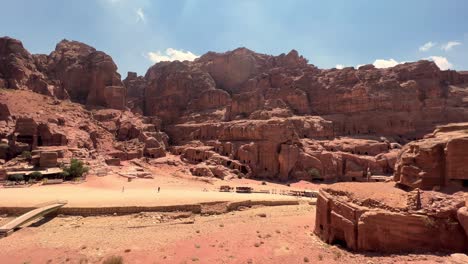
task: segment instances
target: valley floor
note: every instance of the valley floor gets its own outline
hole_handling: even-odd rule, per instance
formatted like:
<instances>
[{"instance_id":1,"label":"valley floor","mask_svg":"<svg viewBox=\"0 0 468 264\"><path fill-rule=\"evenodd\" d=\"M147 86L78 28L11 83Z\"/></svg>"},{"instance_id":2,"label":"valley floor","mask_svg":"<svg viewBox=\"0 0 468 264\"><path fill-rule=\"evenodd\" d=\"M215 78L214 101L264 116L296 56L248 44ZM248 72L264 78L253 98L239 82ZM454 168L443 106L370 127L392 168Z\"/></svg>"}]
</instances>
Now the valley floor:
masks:
<instances>
[{"instance_id":1,"label":"valley floor","mask_svg":"<svg viewBox=\"0 0 468 264\"><path fill-rule=\"evenodd\" d=\"M201 216L184 213L144 213L122 216L79 217L73 216L61 216L36 222L0 240L0 263L101 263L110 256L121 256L125 263L450 263L451 257L437 254L425 255L382 255L352 253L335 246L330 246L320 241L313 233L315 218L315 206L304 203L297 206L261 207L218 215Z\"/></svg>"},{"instance_id":2,"label":"valley floor","mask_svg":"<svg viewBox=\"0 0 468 264\"><path fill-rule=\"evenodd\" d=\"M44 218L25 226L11 235L0 239L0 263L101 263L111 256L121 256L124 263L315 263L451 263L452 257L440 253L401 255L386 255L353 253L321 242L313 233L315 220L315 206L310 204L311 199L275 194L249 194L221 193L217 191L220 185L251 186L258 190L277 190L304 189L317 190L319 185L302 182L294 183L288 186L273 183L241 179L223 181L215 179L201 180L184 172L184 167L161 165L150 169L154 179L136 179L130 182L114 173L101 177L90 175L84 183L73 183L23 188L0 188L0 207L9 206L28 207L52 200L68 200L67 207L146 206L192 204L219 201L229 202L251 200L297 201L298 205L266 207L256 206L249 208L242 207L228 213L216 214L216 208L210 213L194 214L190 212L176 212L170 213L152 212L124 215L109 215L84 217L60 215L56 217ZM7 222L12 216L0 216L0 224Z\"/></svg>"}]
</instances>

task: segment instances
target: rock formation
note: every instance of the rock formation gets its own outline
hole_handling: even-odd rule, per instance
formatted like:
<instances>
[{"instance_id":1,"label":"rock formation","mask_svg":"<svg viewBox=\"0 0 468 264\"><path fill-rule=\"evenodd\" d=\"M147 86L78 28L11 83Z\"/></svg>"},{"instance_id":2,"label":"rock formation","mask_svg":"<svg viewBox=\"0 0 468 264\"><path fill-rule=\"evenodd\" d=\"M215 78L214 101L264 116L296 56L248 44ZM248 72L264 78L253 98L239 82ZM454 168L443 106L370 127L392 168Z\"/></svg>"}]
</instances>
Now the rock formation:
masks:
<instances>
[{"instance_id":1,"label":"rock formation","mask_svg":"<svg viewBox=\"0 0 468 264\"><path fill-rule=\"evenodd\" d=\"M248 167L253 177L287 180L301 179L334 181L339 180L362 180L368 167L373 174L392 175L398 150L402 144L421 137L432 130L435 124L468 121L465 99L468 95L466 87L468 78L464 72L440 71L433 62L425 61L407 63L386 69L378 69L371 65L353 68L321 70L311 65L295 51L277 56L259 54L244 48L224 53L209 52L193 62L167 62L159 63L150 68L144 77L129 76L126 81L133 97L128 106L149 115L158 115L174 144L183 146L197 140L204 146L229 145L228 150L214 151L228 159L235 160ZM193 158L193 162L206 159Z\"/></svg>"},{"instance_id":2,"label":"rock formation","mask_svg":"<svg viewBox=\"0 0 468 264\"><path fill-rule=\"evenodd\" d=\"M50 167L57 166L57 159L61 160L64 158L68 160L73 157L104 162L105 159L116 158L123 160L145 157L157 158L165 155L168 144L168 138L166 134L160 131L160 119L155 117L142 117L131 112L112 109L87 110L79 104L63 101L58 101L52 98L27 91L4 90L0 95L0 100L9 113L7 120L0 120L0 137L3 141L0 150L0 157L6 160L10 160L26 151L32 152L34 158L37 154L37 165L41 167Z\"/></svg>"},{"instance_id":3,"label":"rock formation","mask_svg":"<svg viewBox=\"0 0 468 264\"><path fill-rule=\"evenodd\" d=\"M468 186L468 123L459 123L440 126L432 133L417 141L411 142L403 147L402 153L398 157L394 179L401 184L409 187L416 188L430 189L437 186L439 187L449 185Z\"/></svg>"},{"instance_id":4,"label":"rock formation","mask_svg":"<svg viewBox=\"0 0 468 264\"><path fill-rule=\"evenodd\" d=\"M110 56L83 43L72 41L64 40L57 44L56 49L49 55L32 55L25 49L20 41L3 36L0 40L0 86L15 89L26 89L63 99L68 99L85 104L103 106L111 108L122 109L125 104L126 91L117 72L117 67Z\"/></svg>"},{"instance_id":5,"label":"rock formation","mask_svg":"<svg viewBox=\"0 0 468 264\"><path fill-rule=\"evenodd\" d=\"M260 54L244 48L222 53L209 52L192 62L161 62L150 67L144 77L131 72L123 82L111 57L83 43L63 40L50 55L30 55L19 41L8 38L0 38L0 84L7 88L27 89L58 98L68 98L77 102L117 109L127 107L138 115L156 117L140 125L146 133L136 133L136 125L126 121L126 114L104 112L95 114L117 138L134 144L119 145L114 155L126 159L144 155L157 157L163 154L161 142L167 147L169 140L165 137L150 134L161 129L169 134L172 152L180 154L188 161L210 167L225 166L224 170L245 176L285 181L301 179L323 181L366 181L367 169L373 174L389 176L393 174L399 148L433 130L435 125L467 121L468 72L442 71L431 61L408 63L385 69L378 69L369 64L359 68L331 69L320 69L310 64L296 50L277 56ZM9 115L1 113L0 120L7 120ZM404 171L408 176L412 166L406 166ZM93 141L100 133L91 133ZM149 128L148 124L154 125L157 129ZM83 125L84 130L89 130L89 126ZM191 150L200 147L201 152ZM402 176L403 182L410 177Z\"/></svg>"},{"instance_id":6,"label":"rock formation","mask_svg":"<svg viewBox=\"0 0 468 264\"><path fill-rule=\"evenodd\" d=\"M324 241L331 244L339 244L353 250L361 250L393 253L398 252L431 251L448 251L465 252L468 247L468 237L466 233L466 210L463 192L459 192L453 195L449 195L431 191L422 192L421 209L417 210L414 192L407 193L394 187L392 183L363 183L359 185L351 183L339 183L327 188L321 189L317 202L317 212L315 228L315 233Z\"/></svg>"}]
</instances>

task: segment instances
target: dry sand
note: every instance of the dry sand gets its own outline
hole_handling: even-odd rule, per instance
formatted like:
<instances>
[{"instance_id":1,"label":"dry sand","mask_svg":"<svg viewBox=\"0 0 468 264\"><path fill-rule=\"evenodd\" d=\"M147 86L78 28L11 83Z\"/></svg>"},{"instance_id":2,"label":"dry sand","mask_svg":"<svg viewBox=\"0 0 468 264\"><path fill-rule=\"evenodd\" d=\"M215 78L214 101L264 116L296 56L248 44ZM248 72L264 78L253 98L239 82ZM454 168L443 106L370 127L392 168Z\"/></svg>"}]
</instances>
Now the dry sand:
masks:
<instances>
[{"instance_id":1,"label":"dry sand","mask_svg":"<svg viewBox=\"0 0 468 264\"><path fill-rule=\"evenodd\" d=\"M392 255L356 254L323 243L312 233L315 220L315 207L307 204L296 206L264 207L218 215L203 216L197 215L176 219L176 213L172 214L149 213L121 216L97 217L57 217L49 221L43 221L24 228L5 238L0 240L0 263L100 263L110 256L122 256L125 263L282 263L439 263L448 263L449 256L423 255ZM258 216L264 213L266 217Z\"/></svg>"}]
</instances>

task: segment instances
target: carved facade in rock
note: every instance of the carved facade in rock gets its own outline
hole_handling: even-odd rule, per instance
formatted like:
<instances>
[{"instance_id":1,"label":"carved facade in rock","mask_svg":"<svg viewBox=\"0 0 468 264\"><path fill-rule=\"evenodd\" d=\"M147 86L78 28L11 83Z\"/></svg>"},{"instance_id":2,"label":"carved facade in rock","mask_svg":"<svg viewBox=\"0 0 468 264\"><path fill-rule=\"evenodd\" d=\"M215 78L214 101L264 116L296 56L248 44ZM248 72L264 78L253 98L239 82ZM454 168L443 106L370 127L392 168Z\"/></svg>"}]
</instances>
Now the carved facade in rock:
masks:
<instances>
[{"instance_id":1,"label":"carved facade in rock","mask_svg":"<svg viewBox=\"0 0 468 264\"><path fill-rule=\"evenodd\" d=\"M317 201L317 212L315 228L315 232L325 243L341 245L352 250L373 251L390 253L394 252L437 251L465 252L468 247L468 238L464 230L466 223L457 219L463 219L465 210L459 210L459 217L457 218L457 210L464 205L463 193L458 193L453 196L432 192L423 193L422 200L432 202L435 196L437 202L431 204L423 202L424 213L418 212L412 208L413 201L407 197L412 195L383 183L373 183L357 185L345 182L346 186L337 183L329 188L321 189ZM371 196L359 195L361 188L374 189L377 194Z\"/></svg>"}]
</instances>

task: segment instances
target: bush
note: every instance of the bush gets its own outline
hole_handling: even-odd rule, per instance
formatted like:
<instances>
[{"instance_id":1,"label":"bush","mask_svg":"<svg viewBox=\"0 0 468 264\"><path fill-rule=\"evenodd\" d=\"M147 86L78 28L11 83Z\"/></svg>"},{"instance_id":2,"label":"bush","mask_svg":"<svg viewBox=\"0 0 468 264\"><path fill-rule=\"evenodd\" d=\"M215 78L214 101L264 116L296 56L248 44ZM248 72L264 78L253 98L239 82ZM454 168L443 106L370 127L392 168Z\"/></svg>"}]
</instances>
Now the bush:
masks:
<instances>
[{"instance_id":1,"label":"bush","mask_svg":"<svg viewBox=\"0 0 468 264\"><path fill-rule=\"evenodd\" d=\"M41 180L43 177L42 173L37 171L35 171L29 174L29 178L33 180Z\"/></svg>"},{"instance_id":2,"label":"bush","mask_svg":"<svg viewBox=\"0 0 468 264\"><path fill-rule=\"evenodd\" d=\"M70 165L71 166L67 166L63 167L63 171L62 175L65 181L66 180L70 180L78 177L82 177L83 175L89 171L89 168L85 166L84 165L83 161L75 159L72 159Z\"/></svg>"},{"instance_id":3,"label":"bush","mask_svg":"<svg viewBox=\"0 0 468 264\"><path fill-rule=\"evenodd\" d=\"M17 182L22 181L24 180L24 176L20 174L12 174L14 175L9 175L8 178L8 180Z\"/></svg>"},{"instance_id":4,"label":"bush","mask_svg":"<svg viewBox=\"0 0 468 264\"><path fill-rule=\"evenodd\" d=\"M312 168L308 170L308 172L309 176L313 179L320 179L321 177L320 172L319 170L315 168Z\"/></svg>"},{"instance_id":5,"label":"bush","mask_svg":"<svg viewBox=\"0 0 468 264\"><path fill-rule=\"evenodd\" d=\"M29 151L24 151L21 153L21 157L28 160L31 160L32 156L31 152Z\"/></svg>"}]
</instances>

